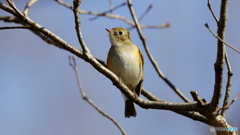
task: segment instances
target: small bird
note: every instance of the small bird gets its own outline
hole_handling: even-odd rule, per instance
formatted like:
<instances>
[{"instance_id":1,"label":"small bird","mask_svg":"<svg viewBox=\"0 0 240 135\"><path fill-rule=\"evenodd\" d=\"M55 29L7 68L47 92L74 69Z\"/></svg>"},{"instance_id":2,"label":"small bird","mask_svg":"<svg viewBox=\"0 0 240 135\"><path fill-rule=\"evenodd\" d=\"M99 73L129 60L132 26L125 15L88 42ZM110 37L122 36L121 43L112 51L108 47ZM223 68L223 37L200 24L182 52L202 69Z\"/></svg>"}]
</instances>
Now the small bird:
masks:
<instances>
[{"instance_id":1,"label":"small bird","mask_svg":"<svg viewBox=\"0 0 240 135\"><path fill-rule=\"evenodd\" d=\"M140 51L137 46L132 43L129 31L127 29L120 27L115 27L117 28L109 29L105 29L108 31L110 39L111 45L111 47L108 53L107 62L107 68L117 75L122 82L133 92L135 92L137 96L140 96L142 86L143 82L144 72L144 60L142 55ZM132 101L125 96L123 94L125 101L125 117L127 118L132 117L130 116L135 117L137 114L133 101Z\"/></svg>"}]
</instances>

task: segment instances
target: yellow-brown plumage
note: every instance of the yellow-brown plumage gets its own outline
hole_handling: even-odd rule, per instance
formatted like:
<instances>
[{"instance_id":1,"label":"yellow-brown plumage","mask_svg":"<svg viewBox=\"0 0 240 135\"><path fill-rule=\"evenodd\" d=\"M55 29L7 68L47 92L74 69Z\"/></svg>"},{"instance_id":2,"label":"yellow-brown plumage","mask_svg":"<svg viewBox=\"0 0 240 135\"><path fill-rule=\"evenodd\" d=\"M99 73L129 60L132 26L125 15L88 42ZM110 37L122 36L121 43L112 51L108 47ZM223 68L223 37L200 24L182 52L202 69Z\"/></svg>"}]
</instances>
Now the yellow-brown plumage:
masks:
<instances>
[{"instance_id":1,"label":"yellow-brown plumage","mask_svg":"<svg viewBox=\"0 0 240 135\"><path fill-rule=\"evenodd\" d=\"M125 28L117 27L110 30L106 29L109 33L111 45L112 45L108 53L107 64L108 69L115 73L131 91L136 93L139 96L141 92L141 88L142 86L144 73L143 72L143 68L144 62L143 57L138 47L131 42L130 34ZM137 115L133 102L125 97L125 117L129 117L133 116L134 117Z\"/></svg>"}]
</instances>

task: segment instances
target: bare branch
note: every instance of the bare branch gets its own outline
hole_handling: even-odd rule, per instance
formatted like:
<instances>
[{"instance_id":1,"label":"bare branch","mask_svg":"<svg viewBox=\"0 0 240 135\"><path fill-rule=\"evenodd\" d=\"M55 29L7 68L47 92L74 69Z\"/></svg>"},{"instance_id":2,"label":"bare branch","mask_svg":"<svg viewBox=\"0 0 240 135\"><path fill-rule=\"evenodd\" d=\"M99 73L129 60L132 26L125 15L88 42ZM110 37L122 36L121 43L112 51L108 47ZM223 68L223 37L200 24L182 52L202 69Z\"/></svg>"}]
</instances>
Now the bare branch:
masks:
<instances>
[{"instance_id":1,"label":"bare branch","mask_svg":"<svg viewBox=\"0 0 240 135\"><path fill-rule=\"evenodd\" d=\"M130 0L128 0L128 6L133 19L136 25L137 30L140 38L142 42L146 52L150 60L159 76L173 89L175 93L181 97L181 99L182 99L186 102L191 102L184 94L169 81L162 72L159 67L157 63L151 53L146 41L146 38L144 37L142 32L137 18L135 14L134 10L132 6L132 1Z\"/></svg>"},{"instance_id":2,"label":"bare branch","mask_svg":"<svg viewBox=\"0 0 240 135\"><path fill-rule=\"evenodd\" d=\"M232 82L232 76L233 74L231 69L230 62L229 63L227 52L225 54L225 59L228 70L228 78L226 86L226 90L224 99L223 103L223 107L227 105L228 103L228 102L230 95L231 88ZM217 39L223 42L221 43L223 43L228 46L232 49L239 53L240 53L240 51L239 51L232 46L228 44L222 40L219 36L215 35L209 27L207 23L205 25L211 33L215 38L219 38ZM210 0L208 0L208 5L209 9L211 12L218 26L219 21L218 23L218 20L211 7ZM221 114L224 118L226 114L226 110L224 108L221 112Z\"/></svg>"},{"instance_id":3,"label":"bare branch","mask_svg":"<svg viewBox=\"0 0 240 135\"><path fill-rule=\"evenodd\" d=\"M151 101L140 98L136 98L135 96L124 84L120 83L118 77L106 68L101 64L100 65L99 60L97 60L89 53L85 53L79 49L69 44L48 30L34 21L27 17L24 17L20 14L16 13L15 9L7 6L1 3L0 4L0 8L16 16L18 18L8 18L10 19L5 21L10 21L11 19L25 26L28 26L32 28L32 32L39 34L47 38L51 41L56 45L63 49L64 49L72 53L81 58L92 65L95 69L103 74L111 80L115 86L119 88L124 95L131 99L140 106L144 108L161 109L170 110L193 119L196 120L201 121L207 124L212 124L208 117L204 115L204 116L197 112L200 112L199 108L199 104L203 104L206 102L205 101L201 99L197 96L194 96L199 98L196 98L198 102L199 103L193 102L195 103L170 103L159 99L159 101L156 97L152 97L148 93L148 97L152 99ZM137 19L135 18L134 22L135 20L136 25L134 24L137 28L141 35L141 30ZM171 84L164 75L162 74L163 76L161 77L166 78L164 81L169 83L168 83L171 88L174 87L175 88L174 86L171 87L170 84ZM82 96L87 98L85 92L84 94L84 90ZM146 92L142 92L143 96L145 94L146 96ZM77 12L79 13L78 4L77 7L78 11ZM146 40L143 35L142 36L144 40ZM217 67L219 66L215 66L215 70ZM215 118L213 121L216 122ZM134 14L134 12L130 12L132 13ZM80 32L80 28L79 26L79 30ZM128 5L132 6L131 4ZM133 16L134 19L134 15L131 16ZM1 16L0 19L1 21ZM223 39L225 38L220 38Z\"/></svg>"},{"instance_id":4,"label":"bare branch","mask_svg":"<svg viewBox=\"0 0 240 135\"><path fill-rule=\"evenodd\" d=\"M217 111L229 109L229 108L237 99L240 95L240 93L238 93L236 97L231 101L231 103L221 108L218 108Z\"/></svg>"},{"instance_id":5,"label":"bare branch","mask_svg":"<svg viewBox=\"0 0 240 135\"><path fill-rule=\"evenodd\" d=\"M17 21L19 23L23 23L21 24L27 25L32 27L32 29L34 29L36 33L40 33L45 36L49 39L53 40L53 42L50 42L56 44L62 48L67 50L73 53L77 53L79 57L83 57L82 54L83 54L82 51L77 48L70 45L60 38L42 26L30 19L28 17L24 18L20 15L15 13L15 11L11 8L4 4L0 4L0 8L12 14L18 18L17 20L15 19L11 19ZM23 19L25 20L21 20L22 19ZM24 21L24 23L22 22Z\"/></svg>"},{"instance_id":6,"label":"bare branch","mask_svg":"<svg viewBox=\"0 0 240 135\"><path fill-rule=\"evenodd\" d=\"M43 34L37 31L30 29L32 32L38 36L43 40L49 44L55 45L57 47L61 48L61 46L51 39ZM22 22L17 18L14 16L13 17L7 16L0 16L0 20L2 20L6 22L16 23L19 24L26 25L26 24ZM105 61L102 60L95 57L95 59L105 67L106 67L106 65ZM8 9L10 8L6 8L6 10L4 9L6 11L8 11ZM12 10L9 11L10 13ZM26 26L29 27L31 26Z\"/></svg>"},{"instance_id":7,"label":"bare branch","mask_svg":"<svg viewBox=\"0 0 240 135\"><path fill-rule=\"evenodd\" d=\"M114 6L113 5L112 0L107 0L109 1L110 13L113 13Z\"/></svg>"},{"instance_id":8,"label":"bare branch","mask_svg":"<svg viewBox=\"0 0 240 135\"><path fill-rule=\"evenodd\" d=\"M147 13L151 10L153 6L151 5L149 5L145 12L144 12L138 20L139 20L139 22L145 17ZM133 26L129 28L126 29L131 30L137 26ZM163 26L165 27L169 27L170 25L171 24L167 23L167 26ZM166 24L165 23L165 25L166 25Z\"/></svg>"},{"instance_id":9,"label":"bare branch","mask_svg":"<svg viewBox=\"0 0 240 135\"><path fill-rule=\"evenodd\" d=\"M224 99L223 103L223 107L227 105L228 103L228 99L229 101L230 94L232 83L232 77L233 75L229 60L228 59L227 52L225 55L225 58L228 70L228 77L226 86L226 90ZM226 114L226 110L224 108L221 112L221 114L224 118Z\"/></svg>"},{"instance_id":10,"label":"bare branch","mask_svg":"<svg viewBox=\"0 0 240 135\"><path fill-rule=\"evenodd\" d=\"M73 9L75 20L75 27L78 39L80 44L82 48L84 53L90 53L90 51L87 47L84 41L83 42L82 32L81 34L80 22L81 24L78 14L78 7L80 6L81 0L74 0L73 3L74 7Z\"/></svg>"},{"instance_id":11,"label":"bare branch","mask_svg":"<svg viewBox=\"0 0 240 135\"><path fill-rule=\"evenodd\" d=\"M146 10L141 16L139 19L139 22L145 17L148 12L152 9L153 5L151 3Z\"/></svg>"},{"instance_id":12,"label":"bare branch","mask_svg":"<svg viewBox=\"0 0 240 135\"><path fill-rule=\"evenodd\" d=\"M23 13L17 9L13 1L11 0L7 0L7 1L10 6L15 12L16 13L21 16L23 16Z\"/></svg>"},{"instance_id":13,"label":"bare branch","mask_svg":"<svg viewBox=\"0 0 240 135\"><path fill-rule=\"evenodd\" d=\"M33 28L34 30L39 32L43 34L51 39L57 43L61 48L66 50L85 60L86 62L90 63L93 67L104 75L111 80L116 87L126 96L140 106L144 108L161 109L177 111L197 111L199 106L195 103L163 103L156 101L150 101L143 99L139 97L136 100L136 97L134 93L124 84L119 82L119 78L113 73L101 64L93 57L91 53L83 53L82 51L75 47L70 45L65 41L42 26L28 18L29 17L25 17L24 20L25 23ZM0 4L0 8L8 8L11 14L12 13L16 13L11 8L3 4ZM21 17L18 18L21 19Z\"/></svg>"},{"instance_id":14,"label":"bare branch","mask_svg":"<svg viewBox=\"0 0 240 135\"><path fill-rule=\"evenodd\" d=\"M191 111L172 111L174 112L182 115L192 119L195 120L200 121L204 123L209 124L209 122L207 118L201 114L197 112ZM165 101L160 99L155 96L148 91L146 89L142 88L141 93L143 95L148 99L152 101L167 102Z\"/></svg>"},{"instance_id":15,"label":"bare branch","mask_svg":"<svg viewBox=\"0 0 240 135\"><path fill-rule=\"evenodd\" d=\"M212 30L210 28L208 24L206 23L205 25L214 37L221 41L221 42L229 47L238 53L240 53L240 51L239 50L235 48L231 45L227 43L222 39L218 36L214 34Z\"/></svg>"},{"instance_id":16,"label":"bare branch","mask_svg":"<svg viewBox=\"0 0 240 135\"><path fill-rule=\"evenodd\" d=\"M215 20L218 25L218 20L215 14L212 9L211 5L210 0L208 0L208 1L207 5L209 9Z\"/></svg>"},{"instance_id":17,"label":"bare branch","mask_svg":"<svg viewBox=\"0 0 240 135\"><path fill-rule=\"evenodd\" d=\"M5 22L13 22L18 24L22 24L19 20L19 19L14 16L0 16L0 20L4 21ZM1 4L1 3L0 2L0 4ZM4 8L4 10L5 10L5 9Z\"/></svg>"},{"instance_id":18,"label":"bare branch","mask_svg":"<svg viewBox=\"0 0 240 135\"><path fill-rule=\"evenodd\" d=\"M123 16L112 14L105 14L91 11L79 10L78 9L78 13L83 14L89 14L93 15L106 17L110 18L117 19L121 20L128 24L132 26L135 26L135 23L129 20ZM165 23L167 24L153 26L151 25L141 25L141 28L165 28L170 26L169 23ZM72 10L73 8L72 6L66 3L61 0L54 0L58 3Z\"/></svg>"},{"instance_id":19,"label":"bare branch","mask_svg":"<svg viewBox=\"0 0 240 135\"><path fill-rule=\"evenodd\" d=\"M38 1L39 0L30 0L26 5L23 12L24 15L27 16L29 9L34 3Z\"/></svg>"},{"instance_id":20,"label":"bare branch","mask_svg":"<svg viewBox=\"0 0 240 135\"><path fill-rule=\"evenodd\" d=\"M215 80L214 91L210 105L210 110L215 113L218 107L222 93L222 89L223 73L224 62L225 56L225 51L226 53L225 47L222 41L218 39L217 57L216 61L214 65L215 73ZM220 18L218 24L218 29L217 34L218 32L218 37L223 40L224 40L225 28L227 20L227 18L228 0L222 0L221 5L220 14Z\"/></svg>"},{"instance_id":21,"label":"bare branch","mask_svg":"<svg viewBox=\"0 0 240 135\"><path fill-rule=\"evenodd\" d=\"M31 27L29 26L10 26L8 27L0 27L0 30L9 29L31 29Z\"/></svg>"},{"instance_id":22,"label":"bare branch","mask_svg":"<svg viewBox=\"0 0 240 135\"><path fill-rule=\"evenodd\" d=\"M112 12L112 11L117 9L118 8L122 7L123 6L127 4L125 2L115 7L110 9L110 10L104 12L101 14L106 14ZM89 19L91 21L96 19L101 16L97 16ZM108 0L110 1L112 0Z\"/></svg>"},{"instance_id":23,"label":"bare branch","mask_svg":"<svg viewBox=\"0 0 240 135\"><path fill-rule=\"evenodd\" d=\"M88 99L85 93L83 88L82 87L79 75L78 69L76 64L76 60L74 56L70 57L69 55L69 64L73 69L75 73L79 89L83 99L87 102L95 109L101 114L107 118L114 123L121 132L123 135L127 135L127 134L117 121L113 118L107 114L95 104L92 100Z\"/></svg>"}]
</instances>

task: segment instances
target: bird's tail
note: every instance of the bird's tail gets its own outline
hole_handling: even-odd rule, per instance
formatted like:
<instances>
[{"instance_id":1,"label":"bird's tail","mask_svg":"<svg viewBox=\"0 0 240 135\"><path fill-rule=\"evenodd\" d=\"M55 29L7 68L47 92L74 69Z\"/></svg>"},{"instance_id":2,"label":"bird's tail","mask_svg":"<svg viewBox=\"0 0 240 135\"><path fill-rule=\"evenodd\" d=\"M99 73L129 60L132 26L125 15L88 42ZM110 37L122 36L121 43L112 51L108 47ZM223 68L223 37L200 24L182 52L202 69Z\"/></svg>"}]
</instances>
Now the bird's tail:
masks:
<instances>
[{"instance_id":1,"label":"bird's tail","mask_svg":"<svg viewBox=\"0 0 240 135\"><path fill-rule=\"evenodd\" d=\"M132 116L133 117L135 117L137 114L134 104L131 100L126 99L125 102L125 117L128 118Z\"/></svg>"}]
</instances>

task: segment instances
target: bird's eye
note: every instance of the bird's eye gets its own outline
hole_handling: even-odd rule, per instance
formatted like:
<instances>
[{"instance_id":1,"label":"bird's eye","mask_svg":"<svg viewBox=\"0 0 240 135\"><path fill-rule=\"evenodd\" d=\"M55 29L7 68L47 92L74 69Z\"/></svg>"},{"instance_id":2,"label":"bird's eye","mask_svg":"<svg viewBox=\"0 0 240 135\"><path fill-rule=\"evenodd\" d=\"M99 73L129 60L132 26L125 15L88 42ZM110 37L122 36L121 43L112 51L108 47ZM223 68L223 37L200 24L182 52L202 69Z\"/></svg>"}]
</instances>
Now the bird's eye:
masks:
<instances>
[{"instance_id":1,"label":"bird's eye","mask_svg":"<svg viewBox=\"0 0 240 135\"><path fill-rule=\"evenodd\" d=\"M121 35L123 35L123 32L121 31L118 33Z\"/></svg>"}]
</instances>

